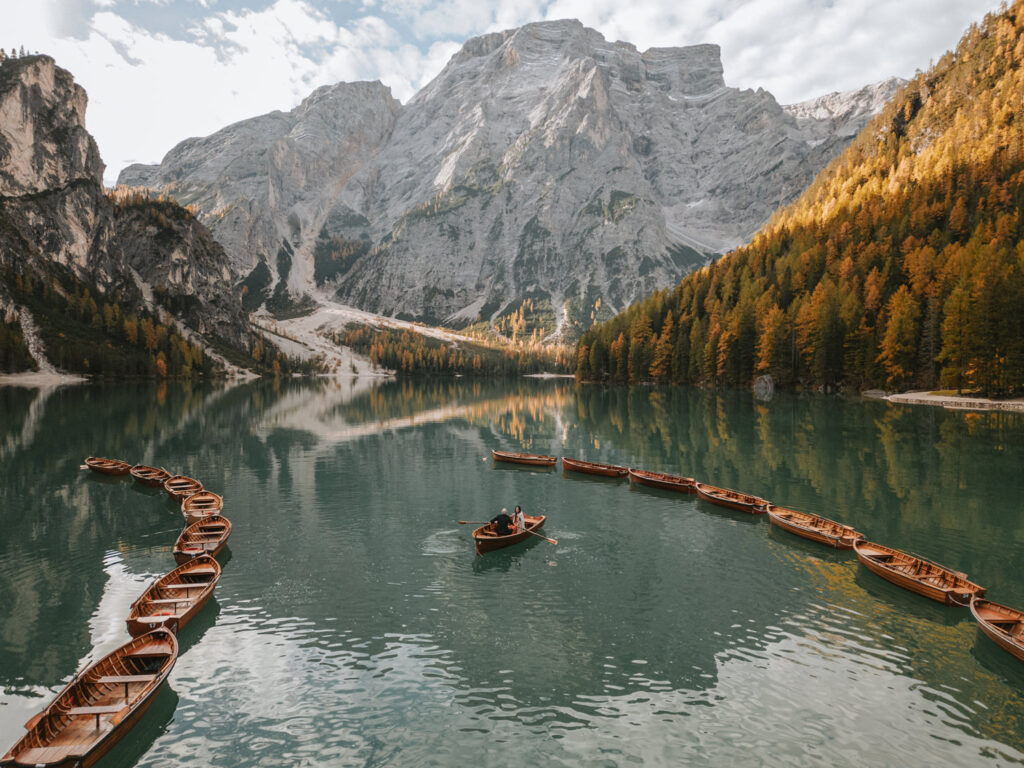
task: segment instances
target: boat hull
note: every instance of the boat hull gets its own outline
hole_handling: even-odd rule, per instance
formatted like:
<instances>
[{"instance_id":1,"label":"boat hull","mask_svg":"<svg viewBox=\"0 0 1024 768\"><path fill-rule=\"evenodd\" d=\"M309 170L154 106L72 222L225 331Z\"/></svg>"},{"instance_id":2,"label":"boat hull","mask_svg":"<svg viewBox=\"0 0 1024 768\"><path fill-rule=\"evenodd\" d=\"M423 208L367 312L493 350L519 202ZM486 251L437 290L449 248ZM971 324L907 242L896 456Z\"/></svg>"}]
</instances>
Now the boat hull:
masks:
<instances>
[{"instance_id":1,"label":"boat hull","mask_svg":"<svg viewBox=\"0 0 1024 768\"><path fill-rule=\"evenodd\" d=\"M970 608L973 616L982 632L999 647L1024 663L1024 613L1000 604L976 598L972 600ZM1001 630L996 624L1002 622L1014 622L1015 626L1006 631Z\"/></svg>"},{"instance_id":2,"label":"boat hull","mask_svg":"<svg viewBox=\"0 0 1024 768\"><path fill-rule=\"evenodd\" d=\"M820 517L798 513L794 515L792 510L788 510L771 505L767 512L771 524L785 531L833 548L845 550L852 549L855 541L863 539L863 535L849 527ZM806 518L812 518L825 524L824 526L807 524Z\"/></svg>"},{"instance_id":3,"label":"boat hull","mask_svg":"<svg viewBox=\"0 0 1024 768\"><path fill-rule=\"evenodd\" d=\"M143 485L151 487L163 487L164 483L172 476L169 473L161 469L140 465L136 465L130 469L131 476L138 482Z\"/></svg>"},{"instance_id":4,"label":"boat hull","mask_svg":"<svg viewBox=\"0 0 1024 768\"><path fill-rule=\"evenodd\" d=\"M628 473L630 481L644 486L690 494L695 493L695 479L684 477L633 469L629 468Z\"/></svg>"},{"instance_id":5,"label":"boat hull","mask_svg":"<svg viewBox=\"0 0 1024 768\"><path fill-rule=\"evenodd\" d=\"M492 450L492 457L494 461L499 461L518 464L533 466L553 467L557 461L557 457L543 455L523 453L508 452Z\"/></svg>"},{"instance_id":6,"label":"boat hull","mask_svg":"<svg viewBox=\"0 0 1024 768\"><path fill-rule=\"evenodd\" d=\"M0 760L0 766L90 767L94 765L120 741L145 714L166 680L177 658L178 646L173 634L164 630L156 630L126 643L80 673L38 714L25 727L29 730ZM140 661L131 663L132 652L152 646L163 647L163 652L149 657L160 660L155 667ZM141 671L143 680L103 679L108 674L122 675L126 671L138 675ZM112 716L106 727L94 729L91 721L106 715ZM143 689L135 691L134 700L130 699L128 685L143 683ZM104 708L104 712L72 712L73 708ZM125 692L123 702L121 694L122 684Z\"/></svg>"},{"instance_id":7,"label":"boat hull","mask_svg":"<svg viewBox=\"0 0 1024 768\"><path fill-rule=\"evenodd\" d=\"M230 521L221 515L216 515L187 526L179 536L174 546L173 553L176 562L180 565L184 564L204 554L215 558L222 552L226 545L232 529ZM203 528L218 528L222 529L215 532L204 532Z\"/></svg>"},{"instance_id":8,"label":"boat hull","mask_svg":"<svg viewBox=\"0 0 1024 768\"><path fill-rule=\"evenodd\" d=\"M480 527L473 532L477 553L481 554L503 548L525 541L534 537L532 532L537 532L544 524L547 516L525 516L527 530L523 532L500 537L496 536L489 536L484 533L488 528L490 524Z\"/></svg>"},{"instance_id":9,"label":"boat hull","mask_svg":"<svg viewBox=\"0 0 1024 768\"><path fill-rule=\"evenodd\" d=\"M207 555L201 555L179 566L149 586L133 604L126 623L129 634L136 637L146 633L157 627L165 627L178 633L200 612L209 600L220 577L220 567L213 558ZM205 582L196 584L193 588L183 589L175 585L183 583L181 579L197 575L206 578Z\"/></svg>"},{"instance_id":10,"label":"boat hull","mask_svg":"<svg viewBox=\"0 0 1024 768\"><path fill-rule=\"evenodd\" d=\"M562 466L564 470L607 477L622 478L628 477L629 469L621 466L569 459L562 457Z\"/></svg>"},{"instance_id":11,"label":"boat hull","mask_svg":"<svg viewBox=\"0 0 1024 768\"><path fill-rule=\"evenodd\" d=\"M886 580L909 591L947 605L963 607L969 604L973 596L982 597L985 593L985 589L964 579L959 583L947 585L939 585L930 583L901 570L896 566L880 560L878 556L897 556L905 562L926 562L904 553L859 539L854 545L854 549L861 564L872 572ZM955 579L953 572L935 565L936 572L944 572Z\"/></svg>"},{"instance_id":12,"label":"boat hull","mask_svg":"<svg viewBox=\"0 0 1024 768\"><path fill-rule=\"evenodd\" d=\"M716 505L752 514L762 514L767 512L769 504L766 500L737 492L708 485L701 483L697 483L695 489L698 496L703 500Z\"/></svg>"},{"instance_id":13,"label":"boat hull","mask_svg":"<svg viewBox=\"0 0 1024 768\"><path fill-rule=\"evenodd\" d=\"M186 521L186 525L191 525L220 515L223 508L223 497L209 491L201 491L188 497L182 501L182 513Z\"/></svg>"},{"instance_id":14,"label":"boat hull","mask_svg":"<svg viewBox=\"0 0 1024 768\"><path fill-rule=\"evenodd\" d=\"M85 463L87 467L93 471L103 474L114 476L121 476L126 475L130 472L132 465L126 462L95 457L86 457Z\"/></svg>"},{"instance_id":15,"label":"boat hull","mask_svg":"<svg viewBox=\"0 0 1024 768\"><path fill-rule=\"evenodd\" d=\"M166 492L179 501L183 501L191 496L204 490L201 482L191 477L178 475L169 478L164 482L163 486Z\"/></svg>"}]
</instances>

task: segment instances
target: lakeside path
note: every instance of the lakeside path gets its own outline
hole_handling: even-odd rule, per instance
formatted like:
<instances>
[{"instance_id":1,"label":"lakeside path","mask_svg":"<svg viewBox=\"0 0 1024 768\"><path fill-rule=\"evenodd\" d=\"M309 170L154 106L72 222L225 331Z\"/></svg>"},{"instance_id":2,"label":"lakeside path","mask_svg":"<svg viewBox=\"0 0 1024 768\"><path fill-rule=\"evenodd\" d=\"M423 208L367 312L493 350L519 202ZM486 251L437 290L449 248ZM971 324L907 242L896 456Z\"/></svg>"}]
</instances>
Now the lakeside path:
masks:
<instances>
[{"instance_id":1,"label":"lakeside path","mask_svg":"<svg viewBox=\"0 0 1024 768\"><path fill-rule=\"evenodd\" d=\"M1024 399L994 400L986 398L966 395L939 395L924 391L893 394L883 398L895 403L939 406L954 410L995 410L1019 412L1024 412Z\"/></svg>"}]
</instances>

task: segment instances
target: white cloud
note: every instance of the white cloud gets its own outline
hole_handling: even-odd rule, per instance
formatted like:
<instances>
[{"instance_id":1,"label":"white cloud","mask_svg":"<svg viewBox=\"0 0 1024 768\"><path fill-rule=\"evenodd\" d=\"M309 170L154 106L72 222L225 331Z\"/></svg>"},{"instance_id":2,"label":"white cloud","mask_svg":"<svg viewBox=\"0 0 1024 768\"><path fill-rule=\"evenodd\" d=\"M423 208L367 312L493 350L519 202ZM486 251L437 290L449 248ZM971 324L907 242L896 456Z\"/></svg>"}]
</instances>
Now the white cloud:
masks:
<instances>
[{"instance_id":1,"label":"white cloud","mask_svg":"<svg viewBox=\"0 0 1024 768\"><path fill-rule=\"evenodd\" d=\"M237 120L276 109L291 109L316 87L342 80L381 79L404 102L435 75L466 38L543 19L577 18L612 40L626 40L641 48L713 42L721 46L728 85L766 88L784 103L858 86L894 75L908 76L954 45L968 24L998 6L998 0L725 0L515 0L363 0L354 18L338 22L339 4L324 1L318 6L305 0L277 0L265 9L218 12L209 0L188 0L188 33L175 38L130 24L137 1L92 0L0 0L7 39L0 41L50 53L87 89L90 99L88 123L108 164L108 182L129 162L157 162L178 140L207 134ZM183 5L167 0L172 11Z\"/></svg>"},{"instance_id":2,"label":"white cloud","mask_svg":"<svg viewBox=\"0 0 1024 768\"><path fill-rule=\"evenodd\" d=\"M83 40L54 36L44 14L24 13L12 42L30 39L42 41L36 46L72 72L89 94L88 128L96 138L108 167L107 182L111 184L122 167L133 162L156 162L176 143L190 136L205 135L238 120L277 109L290 110L317 86L344 80L382 79L400 99L406 100L422 85L425 71L435 75L443 64L438 58L457 49L457 44L436 43L425 52L405 42L382 18L367 16L343 28L302 0L279 0L262 12L230 12L211 15L193 29L191 39L181 40L143 30L112 11L94 12Z\"/></svg>"}]
</instances>

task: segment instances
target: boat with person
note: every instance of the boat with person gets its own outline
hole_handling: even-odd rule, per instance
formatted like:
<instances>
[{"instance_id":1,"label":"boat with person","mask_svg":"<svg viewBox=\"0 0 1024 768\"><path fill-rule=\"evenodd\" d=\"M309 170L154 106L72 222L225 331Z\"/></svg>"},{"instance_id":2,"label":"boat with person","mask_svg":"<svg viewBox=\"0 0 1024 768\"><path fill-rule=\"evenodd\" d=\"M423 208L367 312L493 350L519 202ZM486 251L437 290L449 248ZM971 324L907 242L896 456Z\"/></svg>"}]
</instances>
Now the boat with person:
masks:
<instances>
[{"instance_id":1,"label":"boat with person","mask_svg":"<svg viewBox=\"0 0 1024 768\"><path fill-rule=\"evenodd\" d=\"M976 597L971 600L970 610L982 632L1000 647L1021 661L1024 661L1024 612L987 600Z\"/></svg>"},{"instance_id":2,"label":"boat with person","mask_svg":"<svg viewBox=\"0 0 1024 768\"><path fill-rule=\"evenodd\" d=\"M215 558L224 548L230 535L232 526L228 519L220 515L216 515L196 521L186 527L179 536L175 543L173 550L173 555L177 564L183 564L201 555L206 554Z\"/></svg>"},{"instance_id":3,"label":"boat with person","mask_svg":"<svg viewBox=\"0 0 1024 768\"><path fill-rule=\"evenodd\" d=\"M770 502L762 498L732 490L697 482L696 487L696 493L701 499L710 503L753 514L761 514L767 512Z\"/></svg>"},{"instance_id":4,"label":"boat with person","mask_svg":"<svg viewBox=\"0 0 1024 768\"><path fill-rule=\"evenodd\" d=\"M27 731L0 760L0 766L60 766L64 768L90 768L118 743L142 717L175 664L178 654L178 644L173 632L163 628L156 628L129 641L78 673L51 701L45 708L25 724Z\"/></svg>"},{"instance_id":5,"label":"boat with person","mask_svg":"<svg viewBox=\"0 0 1024 768\"><path fill-rule=\"evenodd\" d=\"M141 484L152 487L162 487L171 476L169 472L162 468L157 468L139 464L132 467L130 473L135 480Z\"/></svg>"},{"instance_id":6,"label":"boat with person","mask_svg":"<svg viewBox=\"0 0 1024 768\"><path fill-rule=\"evenodd\" d=\"M770 523L791 533L837 549L852 549L854 542L865 536L851 527L823 517L771 504L767 510Z\"/></svg>"},{"instance_id":7,"label":"boat with person","mask_svg":"<svg viewBox=\"0 0 1024 768\"><path fill-rule=\"evenodd\" d=\"M983 597L986 590L968 579L966 574L952 570L924 558L861 539L854 543L853 547L861 564L877 575L900 587L945 604L966 607L974 597Z\"/></svg>"},{"instance_id":8,"label":"boat with person","mask_svg":"<svg viewBox=\"0 0 1024 768\"><path fill-rule=\"evenodd\" d=\"M696 481L692 478L629 468L628 474L631 481L645 486L691 494L695 492Z\"/></svg>"},{"instance_id":9,"label":"boat with person","mask_svg":"<svg viewBox=\"0 0 1024 768\"><path fill-rule=\"evenodd\" d=\"M203 490L184 499L181 506L183 514L188 525L219 515L223 507L223 498L219 495L210 491Z\"/></svg>"},{"instance_id":10,"label":"boat with person","mask_svg":"<svg viewBox=\"0 0 1024 768\"><path fill-rule=\"evenodd\" d=\"M178 475L167 478L163 485L164 489L173 497L179 501L183 501L190 496L203 490L203 486L201 482L196 479L182 475Z\"/></svg>"},{"instance_id":11,"label":"boat with person","mask_svg":"<svg viewBox=\"0 0 1024 768\"><path fill-rule=\"evenodd\" d=\"M494 461L506 462L534 466L553 467L557 461L557 457L537 454L492 450L492 457Z\"/></svg>"},{"instance_id":12,"label":"boat with person","mask_svg":"<svg viewBox=\"0 0 1024 768\"><path fill-rule=\"evenodd\" d=\"M166 626L177 633L199 612L212 595L221 573L221 567L213 557L202 554L177 567L152 583L132 605L126 621L129 634L139 636L158 626Z\"/></svg>"},{"instance_id":13,"label":"boat with person","mask_svg":"<svg viewBox=\"0 0 1024 768\"><path fill-rule=\"evenodd\" d=\"M85 459L85 465L90 469L98 473L116 476L122 476L128 474L133 466L130 463L122 461L103 458L99 457L90 456Z\"/></svg>"},{"instance_id":14,"label":"boat with person","mask_svg":"<svg viewBox=\"0 0 1024 768\"><path fill-rule=\"evenodd\" d=\"M615 478L624 478L628 476L629 472L629 468L623 466L603 463L593 462L575 459L570 459L563 456L561 460L562 464L563 470Z\"/></svg>"},{"instance_id":15,"label":"boat with person","mask_svg":"<svg viewBox=\"0 0 1024 768\"><path fill-rule=\"evenodd\" d=\"M526 530L517 533L513 533L503 536L499 536L495 533L493 524L489 523L474 530L472 534L478 554L483 554L490 551L516 544L531 538L544 524L546 516L542 515L536 516L524 515Z\"/></svg>"}]
</instances>

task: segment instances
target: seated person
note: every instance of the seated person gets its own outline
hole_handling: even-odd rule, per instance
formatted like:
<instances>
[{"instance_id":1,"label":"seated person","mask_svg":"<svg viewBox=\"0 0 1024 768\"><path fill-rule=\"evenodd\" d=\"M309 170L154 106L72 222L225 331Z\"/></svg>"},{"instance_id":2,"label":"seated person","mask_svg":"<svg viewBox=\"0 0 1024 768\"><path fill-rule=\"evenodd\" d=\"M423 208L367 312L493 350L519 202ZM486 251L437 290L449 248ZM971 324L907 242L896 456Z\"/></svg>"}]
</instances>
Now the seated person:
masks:
<instances>
[{"instance_id":1,"label":"seated person","mask_svg":"<svg viewBox=\"0 0 1024 768\"><path fill-rule=\"evenodd\" d=\"M512 532L511 527L513 524L513 520L508 514L507 508L503 508L500 514L490 520L492 528L497 536L504 536L508 535Z\"/></svg>"},{"instance_id":2,"label":"seated person","mask_svg":"<svg viewBox=\"0 0 1024 768\"><path fill-rule=\"evenodd\" d=\"M518 533L526 532L526 526L525 517L520 506L517 505L513 514L513 518L517 534Z\"/></svg>"}]
</instances>

